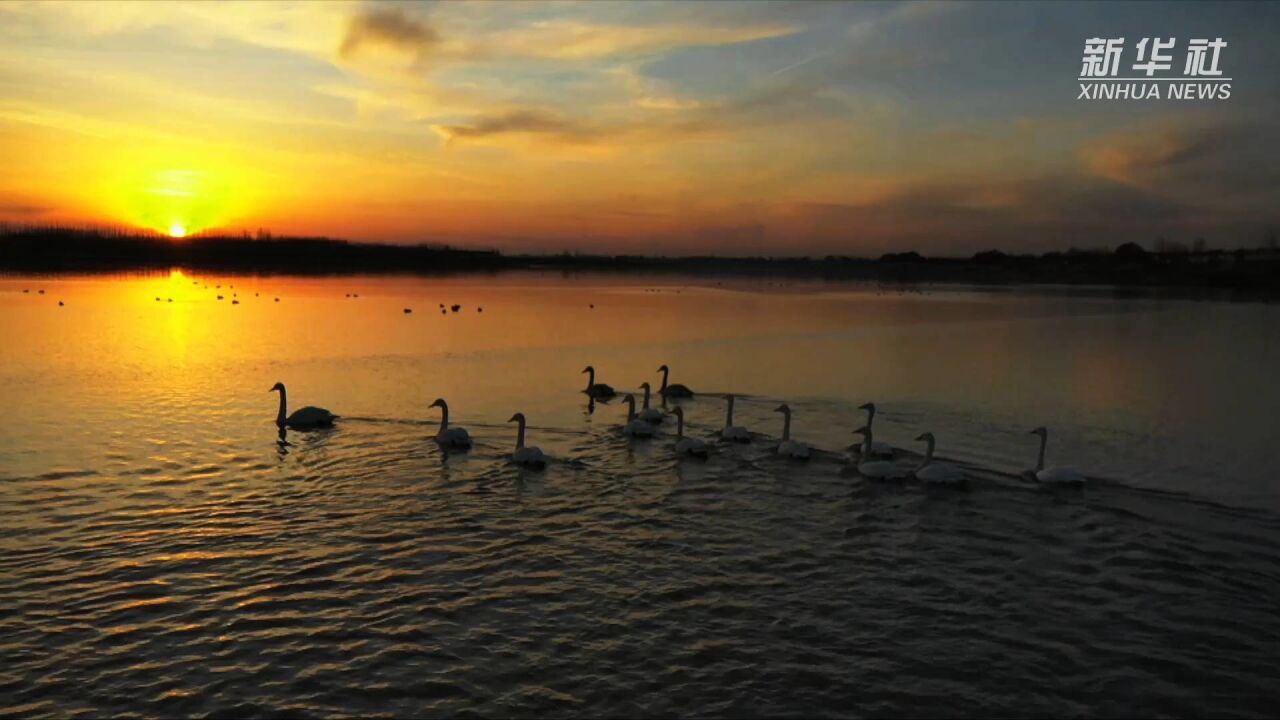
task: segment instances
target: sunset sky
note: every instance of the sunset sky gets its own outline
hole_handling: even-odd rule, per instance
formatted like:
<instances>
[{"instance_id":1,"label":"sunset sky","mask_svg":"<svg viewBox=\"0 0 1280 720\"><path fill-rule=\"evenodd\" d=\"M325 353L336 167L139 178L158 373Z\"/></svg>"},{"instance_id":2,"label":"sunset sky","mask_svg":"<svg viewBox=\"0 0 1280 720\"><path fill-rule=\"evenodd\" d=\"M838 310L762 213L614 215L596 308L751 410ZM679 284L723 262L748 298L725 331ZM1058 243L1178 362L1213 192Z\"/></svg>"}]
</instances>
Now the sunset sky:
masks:
<instances>
[{"instance_id":1,"label":"sunset sky","mask_svg":"<svg viewBox=\"0 0 1280 720\"><path fill-rule=\"evenodd\" d=\"M520 3L2 3L0 11L0 220L113 223L181 234L243 228L393 242L439 241L512 250L807 254L874 254L895 249L962 255L991 247L1028 251L1204 236L1212 246L1257 246L1268 228L1280 227L1280 48L1280 5L1136 4ZM1085 37L1126 37L1126 69L1141 37L1177 37L1177 70L1189 37L1224 38L1221 66L1234 81L1226 101L1079 101L1075 98Z\"/></svg>"}]
</instances>

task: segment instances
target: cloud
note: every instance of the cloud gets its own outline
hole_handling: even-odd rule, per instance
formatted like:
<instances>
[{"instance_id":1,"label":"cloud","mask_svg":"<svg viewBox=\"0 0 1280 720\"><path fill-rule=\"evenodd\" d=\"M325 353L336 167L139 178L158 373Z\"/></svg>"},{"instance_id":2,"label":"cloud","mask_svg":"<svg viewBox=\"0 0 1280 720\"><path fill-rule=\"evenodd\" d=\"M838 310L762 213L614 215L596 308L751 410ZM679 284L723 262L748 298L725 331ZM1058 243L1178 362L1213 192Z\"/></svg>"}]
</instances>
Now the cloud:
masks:
<instances>
[{"instance_id":1,"label":"cloud","mask_svg":"<svg viewBox=\"0 0 1280 720\"><path fill-rule=\"evenodd\" d=\"M567 59L588 59L650 53L678 48L731 45L791 35L799 31L796 27L780 24L770 24L735 26L714 26L690 24L663 24L644 26L625 26L567 20L533 22L528 26L496 34L486 45L491 53L498 55Z\"/></svg>"},{"instance_id":2,"label":"cloud","mask_svg":"<svg viewBox=\"0 0 1280 720\"><path fill-rule=\"evenodd\" d=\"M554 136L567 140L585 141L597 133L571 120L545 111L522 109L473 119L468 124L452 125L432 125L433 129L448 143L460 140L476 140L511 134L528 134Z\"/></svg>"},{"instance_id":3,"label":"cloud","mask_svg":"<svg viewBox=\"0 0 1280 720\"><path fill-rule=\"evenodd\" d=\"M398 7L366 9L350 17L339 50L340 57L350 60L371 48L384 48L412 56L417 63L423 61L430 51L440 43L440 35L424 21L411 16Z\"/></svg>"}]
</instances>

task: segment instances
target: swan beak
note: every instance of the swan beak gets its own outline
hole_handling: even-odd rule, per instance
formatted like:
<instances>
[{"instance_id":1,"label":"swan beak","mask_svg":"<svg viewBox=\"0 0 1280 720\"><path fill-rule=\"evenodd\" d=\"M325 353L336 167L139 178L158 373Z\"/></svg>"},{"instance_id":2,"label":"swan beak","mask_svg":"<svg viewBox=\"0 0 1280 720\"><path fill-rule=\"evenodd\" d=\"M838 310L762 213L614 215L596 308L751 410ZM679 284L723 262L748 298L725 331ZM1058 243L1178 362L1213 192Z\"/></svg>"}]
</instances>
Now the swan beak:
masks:
<instances>
[{"instance_id":1,"label":"swan beak","mask_svg":"<svg viewBox=\"0 0 1280 720\"><path fill-rule=\"evenodd\" d=\"M776 412L784 412L788 411L788 407L785 405L781 405L773 410Z\"/></svg>"},{"instance_id":2,"label":"swan beak","mask_svg":"<svg viewBox=\"0 0 1280 720\"><path fill-rule=\"evenodd\" d=\"M513 422L518 420L518 414L513 414L513 416L506 422Z\"/></svg>"},{"instance_id":3,"label":"swan beak","mask_svg":"<svg viewBox=\"0 0 1280 720\"><path fill-rule=\"evenodd\" d=\"M853 434L865 434L869 431L867 427L863 426L853 431Z\"/></svg>"},{"instance_id":4,"label":"swan beak","mask_svg":"<svg viewBox=\"0 0 1280 720\"><path fill-rule=\"evenodd\" d=\"M873 403L864 403L858 407L858 409L863 410L869 410L873 407Z\"/></svg>"},{"instance_id":5,"label":"swan beak","mask_svg":"<svg viewBox=\"0 0 1280 720\"><path fill-rule=\"evenodd\" d=\"M915 439L915 440L920 441L924 441L928 439L928 435L927 433L919 435Z\"/></svg>"}]
</instances>

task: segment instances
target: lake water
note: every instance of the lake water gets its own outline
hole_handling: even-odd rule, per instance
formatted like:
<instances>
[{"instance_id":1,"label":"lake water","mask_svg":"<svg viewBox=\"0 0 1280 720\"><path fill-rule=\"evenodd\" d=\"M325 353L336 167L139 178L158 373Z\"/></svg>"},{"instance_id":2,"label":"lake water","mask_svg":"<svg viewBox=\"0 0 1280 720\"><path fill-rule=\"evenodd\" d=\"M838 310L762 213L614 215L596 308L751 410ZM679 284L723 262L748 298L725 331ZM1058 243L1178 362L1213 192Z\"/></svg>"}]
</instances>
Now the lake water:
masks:
<instances>
[{"instance_id":1,"label":"lake water","mask_svg":"<svg viewBox=\"0 0 1280 720\"><path fill-rule=\"evenodd\" d=\"M0 510L0 715L452 715L471 710L483 715L1271 715L1280 697L1280 448L1272 415L1280 404L1280 306L1112 297L1107 291L938 289L904 292L865 285L523 274L437 278L294 278L171 273L124 277L0 277ZM595 365L601 381L632 392L664 363L699 396L683 403L692 436L708 437L723 424L723 393L737 393L736 421L760 434L750 446L719 446L706 461L676 459L670 421L655 441L624 441L622 403L586 404L582 366ZM868 400L879 405L874 428L910 465L925 429L938 436L938 453L967 467L973 482L963 491L867 482L847 472L842 456ZM1049 464L1072 464L1092 477L1085 490L1045 490L1018 478L1036 459L1035 425L1050 427ZM335 430L276 436L274 382L287 383L291 406L322 405L343 416ZM478 443L470 453L445 456L433 443L439 396ZM510 466L514 411L529 416L528 440L555 458L542 473ZM794 409L793 435L823 451L803 465L774 457L784 400Z\"/></svg>"}]
</instances>

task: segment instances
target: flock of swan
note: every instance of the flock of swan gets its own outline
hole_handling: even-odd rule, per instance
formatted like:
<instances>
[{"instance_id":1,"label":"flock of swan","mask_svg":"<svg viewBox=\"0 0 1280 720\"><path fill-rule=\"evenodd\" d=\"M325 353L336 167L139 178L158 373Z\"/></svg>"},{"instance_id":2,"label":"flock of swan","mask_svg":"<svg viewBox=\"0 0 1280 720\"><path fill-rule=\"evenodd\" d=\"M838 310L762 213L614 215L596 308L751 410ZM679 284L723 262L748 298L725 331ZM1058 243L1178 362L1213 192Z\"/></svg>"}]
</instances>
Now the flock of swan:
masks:
<instances>
[{"instance_id":1,"label":"flock of swan","mask_svg":"<svg viewBox=\"0 0 1280 720\"><path fill-rule=\"evenodd\" d=\"M915 439L927 445L922 462L914 468L905 468L894 461L895 451L889 444L874 439L872 426L877 411L874 402L858 406L867 413L865 424L852 432L862 438L849 457L849 463L858 475L873 480L911 480L940 485L962 485L968 480L962 468L934 460L936 440L931 432L923 432ZM666 416L660 409L650 407L651 385L646 381L639 386L643 391L641 408L637 412L635 395L626 394L627 417L621 431L627 438L652 439ZM268 392L279 392L279 407L276 423L282 429L312 429L332 426L339 417L326 409L308 406L287 414L287 392L283 383L277 382ZM1040 437L1036 467L1024 472L1025 479L1048 484L1080 484L1086 482L1083 474L1069 467L1045 467L1048 432L1044 426L1030 432ZM443 398L438 398L429 406L441 410L441 420L434 439L442 448L458 451L470 450L472 441L466 428L449 425L449 406ZM517 423L516 443L510 458L516 464L535 469L544 467L549 460L540 448L525 445L527 421L523 413L516 412L508 421ZM791 438L792 410L784 403L774 409L783 415L782 436L774 451L779 456L798 461L809 460L811 446ZM684 435L684 409L678 406L671 411L677 422L674 450L677 455L705 458L713 451L710 442ZM744 427L734 424L734 395L728 393L725 423L717 436L722 442L750 443L755 436ZM665 399L692 399L695 393L685 385L669 382L669 367L663 364L657 371L663 378L657 393ZM596 370L588 365L581 373L589 375L584 391L591 401L612 399L619 394L610 385L596 382Z\"/></svg>"}]
</instances>

